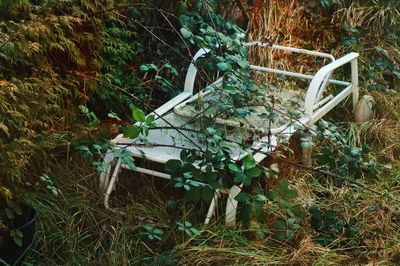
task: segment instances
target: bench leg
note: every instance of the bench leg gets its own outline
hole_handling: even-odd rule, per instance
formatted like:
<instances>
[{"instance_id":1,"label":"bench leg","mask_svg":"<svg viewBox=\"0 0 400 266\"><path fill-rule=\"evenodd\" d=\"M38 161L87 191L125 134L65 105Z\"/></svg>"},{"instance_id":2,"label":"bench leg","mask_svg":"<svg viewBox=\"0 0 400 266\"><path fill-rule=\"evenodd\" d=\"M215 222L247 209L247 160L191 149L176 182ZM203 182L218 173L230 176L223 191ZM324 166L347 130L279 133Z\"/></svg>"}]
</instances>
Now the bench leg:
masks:
<instances>
[{"instance_id":1,"label":"bench leg","mask_svg":"<svg viewBox=\"0 0 400 266\"><path fill-rule=\"evenodd\" d=\"M236 217L237 211L238 201L235 200L235 197L240 193L241 189L242 188L238 186L234 186L230 189L227 201L225 218L225 222L227 226L232 226L232 227L236 226Z\"/></svg>"},{"instance_id":2,"label":"bench leg","mask_svg":"<svg viewBox=\"0 0 400 266\"><path fill-rule=\"evenodd\" d=\"M118 158L118 160L116 164L112 175L105 194L104 199L104 205L106 209L121 214L127 214L123 212L116 211L110 208L109 203L109 199L110 195L114 188L115 184L116 180L117 182L119 172L120 172L122 162L121 158Z\"/></svg>"},{"instance_id":3,"label":"bench leg","mask_svg":"<svg viewBox=\"0 0 400 266\"><path fill-rule=\"evenodd\" d=\"M210 220L215 213L215 210L218 203L218 198L220 197L220 193L219 189L217 189L214 194L214 196L210 204L204 224L207 225L209 224Z\"/></svg>"},{"instance_id":4,"label":"bench leg","mask_svg":"<svg viewBox=\"0 0 400 266\"><path fill-rule=\"evenodd\" d=\"M115 163L114 152L113 150L109 149L106 153L103 162L106 167L106 171L99 174L99 189L102 194L106 193L110 178L111 170L114 163Z\"/></svg>"},{"instance_id":5,"label":"bench leg","mask_svg":"<svg viewBox=\"0 0 400 266\"><path fill-rule=\"evenodd\" d=\"M302 150L302 161L303 165L308 166L312 166L312 147L307 147L309 148L304 148L300 149Z\"/></svg>"},{"instance_id":6,"label":"bench leg","mask_svg":"<svg viewBox=\"0 0 400 266\"><path fill-rule=\"evenodd\" d=\"M111 174L112 163L108 163L110 164L106 164L106 172L104 172L100 173L99 180L99 189L102 194L105 193L106 193L108 185L109 185L110 174Z\"/></svg>"}]
</instances>

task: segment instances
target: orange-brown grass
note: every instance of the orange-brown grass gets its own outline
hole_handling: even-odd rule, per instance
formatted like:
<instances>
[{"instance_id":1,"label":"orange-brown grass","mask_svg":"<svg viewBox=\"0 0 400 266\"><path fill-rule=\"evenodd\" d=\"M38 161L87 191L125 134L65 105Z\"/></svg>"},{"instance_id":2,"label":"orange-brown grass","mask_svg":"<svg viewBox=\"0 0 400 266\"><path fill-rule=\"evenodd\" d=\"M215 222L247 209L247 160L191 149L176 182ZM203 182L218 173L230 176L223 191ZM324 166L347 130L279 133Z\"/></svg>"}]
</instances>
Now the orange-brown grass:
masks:
<instances>
[{"instance_id":1,"label":"orange-brown grass","mask_svg":"<svg viewBox=\"0 0 400 266\"><path fill-rule=\"evenodd\" d=\"M265 0L263 1L256 1L250 13L251 19L248 25L248 41L267 41L276 44L297 47L309 47L316 50L327 51L328 47L335 43L337 38L335 31L332 28L328 27L330 18L324 18L322 15L318 20L310 18L308 6L296 0ZM283 68L289 68L300 71L307 70L311 66L315 65L314 58L306 56L293 56L285 52L254 48L250 50L250 61L254 64L264 65L269 59L271 66Z\"/></svg>"}]
</instances>

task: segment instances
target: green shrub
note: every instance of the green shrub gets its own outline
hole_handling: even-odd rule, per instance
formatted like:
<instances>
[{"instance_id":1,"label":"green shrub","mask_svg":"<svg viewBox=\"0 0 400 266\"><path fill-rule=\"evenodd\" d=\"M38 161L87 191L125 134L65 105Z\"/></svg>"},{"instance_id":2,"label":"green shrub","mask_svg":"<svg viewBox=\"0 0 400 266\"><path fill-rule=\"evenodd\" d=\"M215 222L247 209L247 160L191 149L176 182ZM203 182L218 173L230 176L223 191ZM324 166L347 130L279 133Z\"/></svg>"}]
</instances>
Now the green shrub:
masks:
<instances>
[{"instance_id":1,"label":"green shrub","mask_svg":"<svg viewBox=\"0 0 400 266\"><path fill-rule=\"evenodd\" d=\"M103 7L99 1L34 1L23 0L19 1L0 1L0 165L0 224L8 224L4 214L5 204L10 198L17 202L22 202L22 191L26 189L28 184L34 184L39 176L45 171L45 166L52 150L64 144L67 135L65 132L70 129L73 117L78 110L78 105L84 102L93 87L90 82L85 82L75 76L74 72L87 72L94 71L100 67L98 61L102 40L102 27L100 18L90 18L88 14Z\"/></svg>"}]
</instances>

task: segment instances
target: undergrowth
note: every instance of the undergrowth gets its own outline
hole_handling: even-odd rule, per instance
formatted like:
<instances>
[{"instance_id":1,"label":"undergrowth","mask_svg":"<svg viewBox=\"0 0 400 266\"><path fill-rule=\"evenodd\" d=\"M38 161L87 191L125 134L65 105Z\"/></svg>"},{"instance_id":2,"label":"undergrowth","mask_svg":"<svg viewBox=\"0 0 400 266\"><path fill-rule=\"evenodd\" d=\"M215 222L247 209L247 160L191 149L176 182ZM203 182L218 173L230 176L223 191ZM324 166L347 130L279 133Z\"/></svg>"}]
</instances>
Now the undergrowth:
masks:
<instances>
[{"instance_id":1,"label":"undergrowth","mask_svg":"<svg viewBox=\"0 0 400 266\"><path fill-rule=\"evenodd\" d=\"M316 175L294 168L286 178L296 187L302 206L313 206L318 203L318 210L310 210L311 215L294 240L289 242L266 238L259 240L249 238L246 231L223 226L223 214L208 227L201 226L204 212L195 205L184 203L184 197L167 182L138 174L123 173L117 195L112 204L116 206L123 206L128 215L122 216L105 211L98 196L97 187L97 175L91 168L89 161L71 162L60 161L54 163L49 173L60 194L56 197L47 192L38 193L34 204L40 215L36 247L27 260L42 265L64 264L107 265L121 264L128 265L179 265L195 264L236 265L249 264L332 265L340 264L353 265L371 263L387 265L396 265L400 262L399 225L399 211L397 203L356 186L342 186L330 178ZM359 181L365 186L372 187L379 192L397 194L399 169L397 167L397 179L391 170L384 174L378 179L366 177ZM201 233L190 237L180 232L176 223L181 215L190 220ZM146 234L145 224L162 230L161 240L149 239ZM182 213L175 208L168 195L174 195L174 204L182 204L186 206ZM326 246L321 245L321 236L330 241Z\"/></svg>"}]
</instances>

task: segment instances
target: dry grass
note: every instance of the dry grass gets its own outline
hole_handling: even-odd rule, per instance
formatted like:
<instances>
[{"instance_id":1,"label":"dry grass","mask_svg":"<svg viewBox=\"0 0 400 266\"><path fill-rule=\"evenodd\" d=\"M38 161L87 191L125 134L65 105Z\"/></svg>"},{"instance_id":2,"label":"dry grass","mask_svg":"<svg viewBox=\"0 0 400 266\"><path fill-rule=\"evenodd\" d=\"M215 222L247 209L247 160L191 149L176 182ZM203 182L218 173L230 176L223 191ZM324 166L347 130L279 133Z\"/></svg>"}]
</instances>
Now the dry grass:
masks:
<instances>
[{"instance_id":1,"label":"dry grass","mask_svg":"<svg viewBox=\"0 0 400 266\"><path fill-rule=\"evenodd\" d=\"M337 41L337 37L334 31L329 25L329 19L322 17L317 21L310 17L309 9L306 5L294 0L266 0L262 1L255 1L254 7L250 10L251 19L248 25L248 40L268 41L276 44L297 47L308 47L312 49L323 51L327 51L329 46ZM270 66L296 70L301 72L308 71L316 64L313 58L305 56L299 58L283 52L275 51L268 49L260 49L254 48L250 50L250 61L254 64L263 65L268 61ZM319 27L315 27L315 23L318 23Z\"/></svg>"},{"instance_id":2,"label":"dry grass","mask_svg":"<svg viewBox=\"0 0 400 266\"><path fill-rule=\"evenodd\" d=\"M343 21L347 22L350 27L355 29L358 28L368 28L375 34L369 37L376 37L384 32L386 25L398 25L398 17L400 13L398 9L398 4L393 3L389 5L380 5L371 3L368 5L363 5L357 1L353 1L349 6L338 9L335 13L333 17L333 21Z\"/></svg>"}]
</instances>

